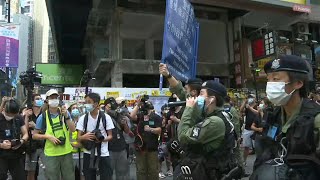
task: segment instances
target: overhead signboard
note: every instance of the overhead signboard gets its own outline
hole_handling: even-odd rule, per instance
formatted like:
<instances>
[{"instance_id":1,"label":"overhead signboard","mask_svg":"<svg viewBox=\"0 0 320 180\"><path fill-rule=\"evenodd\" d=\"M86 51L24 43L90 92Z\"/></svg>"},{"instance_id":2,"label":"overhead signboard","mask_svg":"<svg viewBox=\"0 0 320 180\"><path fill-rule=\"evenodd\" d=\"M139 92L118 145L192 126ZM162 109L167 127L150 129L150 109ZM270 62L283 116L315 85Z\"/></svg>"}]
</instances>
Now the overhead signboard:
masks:
<instances>
[{"instance_id":1,"label":"overhead signboard","mask_svg":"<svg viewBox=\"0 0 320 180\"><path fill-rule=\"evenodd\" d=\"M84 69L83 65L77 65L57 64L36 64L36 71L42 73L42 79L41 84L46 85L79 85L84 72L83 69Z\"/></svg>"},{"instance_id":2,"label":"overhead signboard","mask_svg":"<svg viewBox=\"0 0 320 180\"><path fill-rule=\"evenodd\" d=\"M0 24L0 67L6 67L17 68L19 64L18 65L19 59L19 25L7 24Z\"/></svg>"}]
</instances>

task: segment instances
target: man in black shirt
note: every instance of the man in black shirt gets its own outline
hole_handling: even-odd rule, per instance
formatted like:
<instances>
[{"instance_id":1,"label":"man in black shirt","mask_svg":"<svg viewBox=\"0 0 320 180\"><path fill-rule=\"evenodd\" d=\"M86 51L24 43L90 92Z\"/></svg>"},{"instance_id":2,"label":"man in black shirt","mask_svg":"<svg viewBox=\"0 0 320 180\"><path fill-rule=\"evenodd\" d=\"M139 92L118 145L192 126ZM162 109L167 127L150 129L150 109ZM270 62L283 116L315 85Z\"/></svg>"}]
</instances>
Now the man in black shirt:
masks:
<instances>
[{"instance_id":1,"label":"man in black shirt","mask_svg":"<svg viewBox=\"0 0 320 180\"><path fill-rule=\"evenodd\" d=\"M26 179L24 168L24 149L20 147L28 140L28 134L25 125L23 117L19 115L20 105L14 100L8 100L5 104L4 112L0 114L0 179L3 180L7 179L7 172L9 171L13 179L14 180L22 180Z\"/></svg>"},{"instance_id":2,"label":"man in black shirt","mask_svg":"<svg viewBox=\"0 0 320 180\"><path fill-rule=\"evenodd\" d=\"M128 117L123 113L127 113L125 112L121 112L125 110L118 107L116 100L113 97L109 97L111 98L106 99L104 103L105 111L112 119L115 129L112 129L113 139L109 142L108 146L110 154L111 162L112 169L115 170L116 178L116 180L125 180L129 179L129 166L126 149L126 144L125 139L123 133L129 133L129 128L126 122Z\"/></svg>"},{"instance_id":3,"label":"man in black shirt","mask_svg":"<svg viewBox=\"0 0 320 180\"><path fill-rule=\"evenodd\" d=\"M251 137L252 136L254 132L251 128L252 124L258 117L258 111L255 109L256 103L255 97L254 97L251 95L242 105L240 109L240 111L245 112L245 129L244 129L242 137L243 137L243 143L244 151L243 155L245 164L251 148L253 148L253 143Z\"/></svg>"},{"instance_id":4,"label":"man in black shirt","mask_svg":"<svg viewBox=\"0 0 320 180\"><path fill-rule=\"evenodd\" d=\"M25 170L28 172L27 177L28 180L34 180L36 175L37 168L37 164L39 160L39 159L43 154L43 141L35 140L32 139L33 130L34 130L36 123L37 118L38 118L41 113L41 107L43 106L44 102L44 101L39 94L33 94L32 98L33 100L33 105L32 109L27 110L25 115L24 113L24 115L26 118L26 122L25 122L28 126L28 133L30 138L26 145L26 153ZM33 115L28 115L31 114Z\"/></svg>"},{"instance_id":5,"label":"man in black shirt","mask_svg":"<svg viewBox=\"0 0 320 180\"><path fill-rule=\"evenodd\" d=\"M136 153L137 180L146 180L153 179L151 180L160 179L158 174L159 170L158 155L158 138L161 133L162 118L154 112L154 107L150 102L143 100L137 104L131 113L130 117L137 122L136 138L135 143L137 152Z\"/></svg>"}]
</instances>

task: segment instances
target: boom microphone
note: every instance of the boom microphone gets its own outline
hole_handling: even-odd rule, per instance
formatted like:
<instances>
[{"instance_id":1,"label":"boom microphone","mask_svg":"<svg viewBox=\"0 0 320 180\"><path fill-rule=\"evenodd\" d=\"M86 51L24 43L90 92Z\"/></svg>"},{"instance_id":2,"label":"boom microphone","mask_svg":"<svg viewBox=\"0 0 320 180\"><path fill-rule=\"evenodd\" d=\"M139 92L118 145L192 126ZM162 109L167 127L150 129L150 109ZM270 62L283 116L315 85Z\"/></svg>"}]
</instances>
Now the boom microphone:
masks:
<instances>
[{"instance_id":1,"label":"boom microphone","mask_svg":"<svg viewBox=\"0 0 320 180\"><path fill-rule=\"evenodd\" d=\"M182 106L186 106L186 101L179 101L177 102L170 102L166 104L165 103L165 107L175 107Z\"/></svg>"}]
</instances>

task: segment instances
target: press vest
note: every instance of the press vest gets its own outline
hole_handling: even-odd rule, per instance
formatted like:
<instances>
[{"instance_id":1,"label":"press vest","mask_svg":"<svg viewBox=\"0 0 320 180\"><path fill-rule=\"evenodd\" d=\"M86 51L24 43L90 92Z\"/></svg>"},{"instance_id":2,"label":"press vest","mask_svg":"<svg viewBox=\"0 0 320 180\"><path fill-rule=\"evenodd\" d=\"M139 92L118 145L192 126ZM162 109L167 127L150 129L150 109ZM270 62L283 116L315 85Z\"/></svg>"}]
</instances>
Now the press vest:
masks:
<instances>
[{"instance_id":1,"label":"press vest","mask_svg":"<svg viewBox=\"0 0 320 180\"><path fill-rule=\"evenodd\" d=\"M49 117L49 113L47 110L45 114L46 118L46 135L50 135L54 136L54 133L56 138L63 137L65 137L65 144L63 145L56 145L50 141L48 140L46 140L44 151L45 155L48 156L59 156L68 154L72 152L73 147L71 145L70 140L71 139L67 137L70 137L69 131L68 131L64 122L63 121L62 126L61 128L60 121L60 116L55 117L57 118L52 118L53 128L54 126L55 130L53 134L52 128L50 124Z\"/></svg>"},{"instance_id":2,"label":"press vest","mask_svg":"<svg viewBox=\"0 0 320 180\"><path fill-rule=\"evenodd\" d=\"M76 131L74 132L72 132L71 135L71 143L76 144L78 144L77 140L78 138L78 132ZM78 149L80 148L76 148L74 147L72 151L74 153L78 153ZM81 148L80 150L82 153L83 149L83 148Z\"/></svg>"}]
</instances>

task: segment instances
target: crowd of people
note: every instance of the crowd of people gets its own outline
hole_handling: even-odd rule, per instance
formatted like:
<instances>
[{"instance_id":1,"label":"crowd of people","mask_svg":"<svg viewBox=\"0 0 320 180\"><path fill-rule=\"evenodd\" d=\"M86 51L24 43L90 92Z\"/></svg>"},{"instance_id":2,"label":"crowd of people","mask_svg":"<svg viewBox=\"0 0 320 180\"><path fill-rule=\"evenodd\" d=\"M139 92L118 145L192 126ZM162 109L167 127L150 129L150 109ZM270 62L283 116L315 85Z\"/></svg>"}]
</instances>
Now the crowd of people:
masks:
<instances>
[{"instance_id":1,"label":"crowd of people","mask_svg":"<svg viewBox=\"0 0 320 180\"><path fill-rule=\"evenodd\" d=\"M184 84L171 75L165 64L159 64L159 73L165 77L169 83L172 94L167 104L161 107L161 112L156 112L147 95L141 96L133 108L127 107L125 99L109 97L102 104L100 95L93 92L86 95L85 102L65 104L59 98L59 92L53 88L47 92L43 100L39 94L32 95L32 107L22 107L15 99L7 97L2 98L0 109L0 180L6 180L9 174L13 180L31 179L37 179L37 172L43 162L46 179L53 180L71 180L78 179L95 180L99 175L102 180L113 179L113 175L118 180L130 180L130 166L128 158L134 154L136 165L136 180L151 180L172 177L177 180L194 179L194 180L239 179L251 175L245 171L248 154L253 153L257 154L251 179L300 179L312 180L319 178L320 115L320 90L307 97L308 68L304 61L295 56L283 56L267 63L265 69L267 76L266 97L262 98L255 94L249 94L239 108L229 96L225 86L219 82L212 80L203 82L199 79L190 79Z\"/></svg>"}]
</instances>

